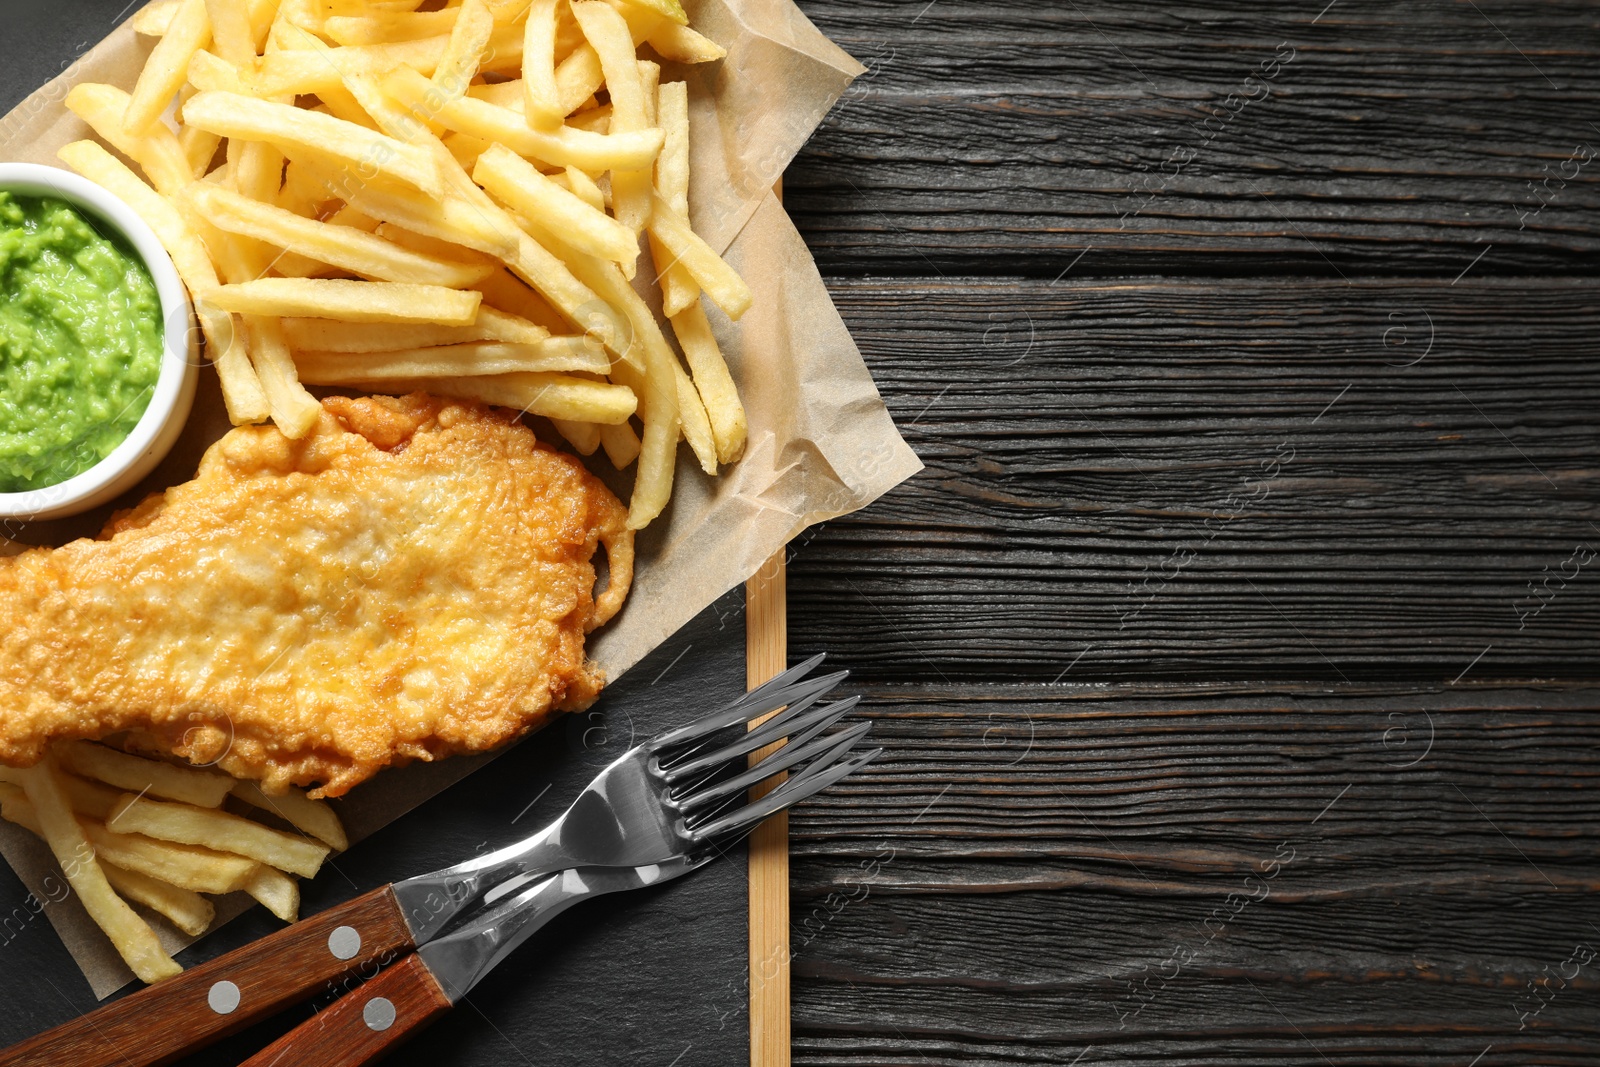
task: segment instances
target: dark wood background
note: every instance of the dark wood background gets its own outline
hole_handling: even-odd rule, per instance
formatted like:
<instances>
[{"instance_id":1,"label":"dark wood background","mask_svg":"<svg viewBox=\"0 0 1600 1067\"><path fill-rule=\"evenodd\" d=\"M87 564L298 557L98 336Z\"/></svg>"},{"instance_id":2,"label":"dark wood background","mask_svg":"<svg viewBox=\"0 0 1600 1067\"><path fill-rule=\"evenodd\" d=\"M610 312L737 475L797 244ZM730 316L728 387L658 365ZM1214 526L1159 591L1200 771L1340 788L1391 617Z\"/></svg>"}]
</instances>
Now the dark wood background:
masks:
<instances>
[{"instance_id":1,"label":"dark wood background","mask_svg":"<svg viewBox=\"0 0 1600 1067\"><path fill-rule=\"evenodd\" d=\"M1593 1064L1600 1061L1600 801L1600 556L1600 479L1599 364L1600 182L1600 9L1571 2L1240 3L800 0L819 26L870 66L787 177L787 199L903 430L930 469L868 511L803 536L790 563L791 647L828 650L855 668L888 753L866 775L794 814L795 1060L807 1064ZM406 1062L627 1061L651 1067L738 1063L742 962L634 946L610 987L582 966L603 944L580 924L548 941L523 981L432 1034ZM7 106L97 39L122 2L2 0ZM41 990L39 974L76 975L50 931L38 923L0 956L5 1030L13 1039L89 1005L86 989ZM520 766L502 761L458 803L429 804L368 860L375 881L473 836ZM633 904L641 930L688 899ZM659 963L684 979L669 987L642 979Z\"/></svg>"},{"instance_id":2,"label":"dark wood background","mask_svg":"<svg viewBox=\"0 0 1600 1067\"><path fill-rule=\"evenodd\" d=\"M786 177L786 198L903 431L929 470L864 513L826 525L797 543L789 577L792 650L829 650L855 668L887 752L866 774L794 815L795 1062L806 1064L1600 1064L1600 753L1600 105L1600 7L1572 2L1222 3L984 0L800 0L808 15L870 68Z\"/></svg>"}]
</instances>

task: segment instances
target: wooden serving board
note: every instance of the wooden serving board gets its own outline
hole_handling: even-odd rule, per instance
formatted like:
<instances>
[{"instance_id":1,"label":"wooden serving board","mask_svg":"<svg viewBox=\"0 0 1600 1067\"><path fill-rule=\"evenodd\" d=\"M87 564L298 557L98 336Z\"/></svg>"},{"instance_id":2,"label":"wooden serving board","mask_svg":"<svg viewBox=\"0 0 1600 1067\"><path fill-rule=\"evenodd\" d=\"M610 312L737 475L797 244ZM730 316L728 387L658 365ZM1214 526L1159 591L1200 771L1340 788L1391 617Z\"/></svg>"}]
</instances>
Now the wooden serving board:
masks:
<instances>
[{"instance_id":1,"label":"wooden serving board","mask_svg":"<svg viewBox=\"0 0 1600 1067\"><path fill-rule=\"evenodd\" d=\"M788 1067L790 1062L789 883L787 815L777 816L756 830L749 840L749 994L751 1067ZM751 689L781 672L787 666L787 619L785 553L779 552L746 586L747 674Z\"/></svg>"},{"instance_id":2,"label":"wooden serving board","mask_svg":"<svg viewBox=\"0 0 1600 1067\"><path fill-rule=\"evenodd\" d=\"M750 1067L789 1067L791 1057L788 825L787 814L774 818L751 835L749 843L749 929ZM787 665L786 550L775 554L746 587L747 683L752 689L780 673ZM781 179L774 189L781 200L783 189ZM759 759L766 750L751 758Z\"/></svg>"}]
</instances>

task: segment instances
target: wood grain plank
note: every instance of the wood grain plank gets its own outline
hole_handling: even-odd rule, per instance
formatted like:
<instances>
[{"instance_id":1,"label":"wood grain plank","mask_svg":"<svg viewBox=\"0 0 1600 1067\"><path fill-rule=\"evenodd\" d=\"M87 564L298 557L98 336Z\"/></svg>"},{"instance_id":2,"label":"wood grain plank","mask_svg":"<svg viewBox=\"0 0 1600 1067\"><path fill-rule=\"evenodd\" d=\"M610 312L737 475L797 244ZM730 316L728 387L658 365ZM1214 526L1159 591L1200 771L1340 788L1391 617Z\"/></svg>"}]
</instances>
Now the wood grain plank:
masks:
<instances>
[{"instance_id":1,"label":"wood grain plank","mask_svg":"<svg viewBox=\"0 0 1600 1067\"><path fill-rule=\"evenodd\" d=\"M1341 2L1319 15L1323 5L1078 2L1043 6L1016 0L802 0L807 15L869 67L789 171L788 206L826 274L995 272L1042 277L1124 274L1300 273L1336 279L1342 274L1424 272L1451 278L1485 252L1475 274L1600 268L1600 188L1593 159L1600 142L1589 103L1600 94L1600 17L1580 2L1466 4Z\"/></svg>"},{"instance_id":2,"label":"wood grain plank","mask_svg":"<svg viewBox=\"0 0 1600 1067\"><path fill-rule=\"evenodd\" d=\"M1589 119L1600 18L1579 4L1114 5L803 0L808 14L870 67L790 172L790 205L900 425L930 469L874 507L809 535L791 566L791 627L797 647L830 650L864 680L885 759L793 814L796 1062L822 1064L1580 1064L1600 1049L1595 854L1600 604L1588 558L1600 544L1593 307L1600 214Z\"/></svg>"},{"instance_id":3,"label":"wood grain plank","mask_svg":"<svg viewBox=\"0 0 1600 1067\"><path fill-rule=\"evenodd\" d=\"M1156 1063L1250 1064L1361 1063L1590 1063L1600 1038L1600 962L1593 895L1599 887L1600 689L1579 685L1411 687L1300 684L1273 686L870 686L863 707L886 754L851 782L800 808L793 815L796 1063L825 1064Z\"/></svg>"},{"instance_id":4,"label":"wood grain plank","mask_svg":"<svg viewBox=\"0 0 1600 1067\"><path fill-rule=\"evenodd\" d=\"M1221 282L835 279L829 285L898 423L929 469L873 507L808 534L792 563L791 628L797 647L835 652L870 681L1216 678L1450 681L1470 668L1473 677L1592 677L1600 642L1600 365L1594 358L1596 282L1581 278L1467 279L1460 282L1229 279Z\"/></svg>"}]
</instances>

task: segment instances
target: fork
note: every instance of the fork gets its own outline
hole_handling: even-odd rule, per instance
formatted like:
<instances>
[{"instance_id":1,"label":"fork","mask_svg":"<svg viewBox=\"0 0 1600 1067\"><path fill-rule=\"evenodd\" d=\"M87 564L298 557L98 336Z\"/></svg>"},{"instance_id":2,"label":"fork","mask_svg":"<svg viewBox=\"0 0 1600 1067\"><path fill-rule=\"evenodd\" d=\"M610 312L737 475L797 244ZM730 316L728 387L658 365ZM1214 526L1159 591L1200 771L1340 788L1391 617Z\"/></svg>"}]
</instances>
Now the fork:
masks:
<instances>
[{"instance_id":1,"label":"fork","mask_svg":"<svg viewBox=\"0 0 1600 1067\"><path fill-rule=\"evenodd\" d=\"M820 735L857 705L859 696L816 707L817 701L847 677L848 671L807 678L825 657L821 653L788 670L721 711L636 745L603 770L560 817L534 836L490 854L393 885L394 895L419 939L430 937L463 911L481 901L488 903L553 871L587 866L638 867L680 856L733 829L754 824L793 803L792 796L806 787L808 777L795 777L745 809L726 811L748 788L810 759L807 775L820 773L838 760L864 736L871 724L864 723L832 735ZM742 774L718 781L735 762L785 736L788 743ZM727 728L744 725L780 707L787 710L724 745L712 748L711 741Z\"/></svg>"},{"instance_id":2,"label":"fork","mask_svg":"<svg viewBox=\"0 0 1600 1067\"><path fill-rule=\"evenodd\" d=\"M0 1067L67 1063L88 1067L147 1067L193 1051L325 989L335 991L400 960L376 979L406 989L406 1026L385 1038L396 1017L365 1020L364 1039L390 1043L440 1013L545 921L580 898L680 877L722 852L766 818L830 786L881 753L880 748L851 754L871 725L863 723L831 734L825 732L856 705L858 698L818 705L848 672L806 677L824 658L818 654L721 710L635 746L603 770L555 822L521 842L443 870L388 884L1 1052ZM759 799L740 805L750 787L797 766L794 775ZM748 770L724 778L753 751L784 738L785 743ZM784 708L761 725L725 742L719 734ZM446 928L473 907L486 910L452 933Z\"/></svg>"}]
</instances>

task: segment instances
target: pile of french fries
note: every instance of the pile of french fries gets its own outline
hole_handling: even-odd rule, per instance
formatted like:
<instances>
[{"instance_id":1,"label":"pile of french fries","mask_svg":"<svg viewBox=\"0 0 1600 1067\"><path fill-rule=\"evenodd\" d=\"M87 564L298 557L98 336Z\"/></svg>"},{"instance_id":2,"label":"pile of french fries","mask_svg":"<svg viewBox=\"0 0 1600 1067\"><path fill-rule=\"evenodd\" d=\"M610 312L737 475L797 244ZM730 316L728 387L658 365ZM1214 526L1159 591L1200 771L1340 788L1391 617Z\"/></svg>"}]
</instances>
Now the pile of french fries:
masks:
<instances>
[{"instance_id":1,"label":"pile of french fries","mask_svg":"<svg viewBox=\"0 0 1600 1067\"><path fill-rule=\"evenodd\" d=\"M235 424L272 420L291 439L308 434L320 412L305 383L386 392L426 391L521 409L546 418L581 455L603 450L618 470L638 462L628 524L640 530L670 499L678 440L685 438L707 474L740 457L746 439L746 416L701 298L736 320L752 303L748 285L695 233L688 220L689 126L687 83L662 80L660 60L699 64L720 59L725 51L690 28L676 0L423 0L157 0L134 17L137 31L159 39L132 91L105 84L78 84L66 104L142 175L96 141L78 141L59 153L65 163L126 201L162 238L191 294ZM658 298L682 360L641 290Z\"/></svg>"},{"instance_id":2,"label":"pile of french fries","mask_svg":"<svg viewBox=\"0 0 1600 1067\"><path fill-rule=\"evenodd\" d=\"M179 973L182 969L162 947L153 929L128 903L140 904L192 937L204 933L214 921L215 907L203 894L248 893L285 922L297 920L300 894L294 877L314 877L329 853L349 847L345 831L331 807L296 790L268 797L257 785L205 769L181 766L84 741L56 745L43 762L24 771L0 766L0 816L31 831L47 842L81 904L139 978L148 983ZM298 832L275 829L221 808L231 796L238 805L266 811Z\"/></svg>"}]
</instances>

